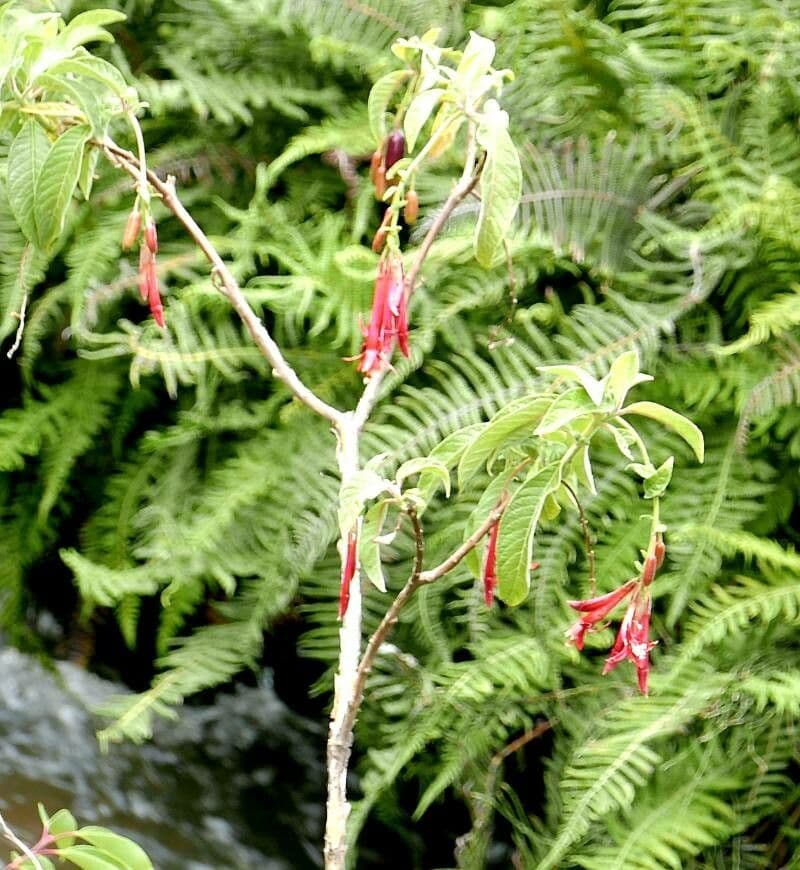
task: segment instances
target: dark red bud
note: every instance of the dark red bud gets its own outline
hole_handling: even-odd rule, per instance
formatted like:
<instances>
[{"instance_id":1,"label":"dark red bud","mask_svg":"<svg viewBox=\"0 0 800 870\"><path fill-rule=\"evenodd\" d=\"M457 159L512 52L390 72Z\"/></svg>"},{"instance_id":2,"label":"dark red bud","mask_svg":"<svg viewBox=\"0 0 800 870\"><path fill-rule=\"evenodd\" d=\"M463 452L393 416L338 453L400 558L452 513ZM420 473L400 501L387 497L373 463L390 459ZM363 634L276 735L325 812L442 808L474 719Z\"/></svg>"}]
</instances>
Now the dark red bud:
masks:
<instances>
[{"instance_id":1,"label":"dark red bud","mask_svg":"<svg viewBox=\"0 0 800 870\"><path fill-rule=\"evenodd\" d=\"M416 222L419 212L419 199L416 191L412 190L406 194L406 201L404 209L404 216L406 224L412 225Z\"/></svg>"},{"instance_id":2,"label":"dark red bud","mask_svg":"<svg viewBox=\"0 0 800 870\"><path fill-rule=\"evenodd\" d=\"M158 245L156 227L155 223L152 218L148 218L145 228L145 241L152 254L156 254L158 250Z\"/></svg>"},{"instance_id":3,"label":"dark red bud","mask_svg":"<svg viewBox=\"0 0 800 870\"><path fill-rule=\"evenodd\" d=\"M347 541L347 550L341 578L339 604L338 616L340 620L346 614L349 602L351 582L355 574L357 561L357 545L358 539L355 531L349 533Z\"/></svg>"},{"instance_id":4,"label":"dark red bud","mask_svg":"<svg viewBox=\"0 0 800 870\"><path fill-rule=\"evenodd\" d=\"M648 556L645 561L642 573L642 581L645 586L649 586L652 582L655 576L657 569L657 561L656 556Z\"/></svg>"},{"instance_id":5,"label":"dark red bud","mask_svg":"<svg viewBox=\"0 0 800 870\"><path fill-rule=\"evenodd\" d=\"M388 171L396 162L404 157L405 153L405 138L402 130L394 130L388 137L386 142L385 159L385 169Z\"/></svg>"},{"instance_id":6,"label":"dark red bud","mask_svg":"<svg viewBox=\"0 0 800 870\"><path fill-rule=\"evenodd\" d=\"M121 245L123 250L129 250L136 241L139 235L141 226L141 214L137 209L133 209L129 214L126 222Z\"/></svg>"},{"instance_id":7,"label":"dark red bud","mask_svg":"<svg viewBox=\"0 0 800 870\"><path fill-rule=\"evenodd\" d=\"M147 266L147 279L148 301L151 313L157 325L163 329L165 326L165 321L162 302L159 290L155 258L151 256L150 260Z\"/></svg>"}]
</instances>

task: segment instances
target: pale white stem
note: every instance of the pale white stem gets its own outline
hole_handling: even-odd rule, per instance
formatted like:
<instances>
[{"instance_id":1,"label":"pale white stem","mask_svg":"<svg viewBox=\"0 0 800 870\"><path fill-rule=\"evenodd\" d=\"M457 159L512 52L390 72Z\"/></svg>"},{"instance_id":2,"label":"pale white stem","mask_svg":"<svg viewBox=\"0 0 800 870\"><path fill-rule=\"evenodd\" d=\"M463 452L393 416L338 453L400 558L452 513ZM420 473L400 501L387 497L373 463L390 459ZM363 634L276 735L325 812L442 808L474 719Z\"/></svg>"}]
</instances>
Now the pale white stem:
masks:
<instances>
[{"instance_id":1,"label":"pale white stem","mask_svg":"<svg viewBox=\"0 0 800 870\"><path fill-rule=\"evenodd\" d=\"M24 854L27 859L30 860L33 866L37 870L43 870L42 865L35 854L13 831L8 825L1 813L0 815L0 826L6 838Z\"/></svg>"}]
</instances>

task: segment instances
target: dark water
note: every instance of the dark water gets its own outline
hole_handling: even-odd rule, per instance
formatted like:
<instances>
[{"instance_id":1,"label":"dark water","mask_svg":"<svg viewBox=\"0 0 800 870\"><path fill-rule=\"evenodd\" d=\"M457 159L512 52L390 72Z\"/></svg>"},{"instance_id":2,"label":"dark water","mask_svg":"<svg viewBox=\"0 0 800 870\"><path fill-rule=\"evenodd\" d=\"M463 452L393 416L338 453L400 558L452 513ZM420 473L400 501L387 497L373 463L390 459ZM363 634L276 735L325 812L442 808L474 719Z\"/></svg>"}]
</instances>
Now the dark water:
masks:
<instances>
[{"instance_id":1,"label":"dark water","mask_svg":"<svg viewBox=\"0 0 800 870\"><path fill-rule=\"evenodd\" d=\"M324 772L320 760L323 728L289 710L274 693L268 671L257 688L240 688L216 698L213 706L183 708L179 721L158 723L153 741L142 746L120 745L102 755L94 737L98 724L87 710L121 688L66 662L49 671L36 661L8 648L0 650L0 809L15 831L29 841L38 837L37 801L43 802L49 811L68 806L82 824L102 824L135 839L148 851L157 870L215 870L245 868L264 870L303 870L320 866Z\"/></svg>"}]
</instances>

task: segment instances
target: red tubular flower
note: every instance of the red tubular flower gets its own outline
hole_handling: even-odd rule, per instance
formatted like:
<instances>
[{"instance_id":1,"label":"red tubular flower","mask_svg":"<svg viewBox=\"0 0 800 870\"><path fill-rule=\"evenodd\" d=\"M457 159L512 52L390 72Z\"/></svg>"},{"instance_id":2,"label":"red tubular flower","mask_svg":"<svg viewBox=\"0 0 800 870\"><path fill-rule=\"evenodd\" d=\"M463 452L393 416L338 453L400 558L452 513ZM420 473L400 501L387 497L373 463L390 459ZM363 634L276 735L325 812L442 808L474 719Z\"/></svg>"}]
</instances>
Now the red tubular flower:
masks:
<instances>
[{"instance_id":1,"label":"red tubular flower","mask_svg":"<svg viewBox=\"0 0 800 870\"><path fill-rule=\"evenodd\" d=\"M338 618L342 619L346 613L349 603L351 582L356 572L357 558L357 544L358 540L356 531L351 531L348 536L346 556L342 572L340 590Z\"/></svg>"},{"instance_id":2,"label":"red tubular flower","mask_svg":"<svg viewBox=\"0 0 800 870\"><path fill-rule=\"evenodd\" d=\"M138 282L140 294L143 300L148 302L152 316L159 327L164 328L165 320L159 289L155 256L147 244L143 242L140 247Z\"/></svg>"},{"instance_id":3,"label":"red tubular flower","mask_svg":"<svg viewBox=\"0 0 800 870\"><path fill-rule=\"evenodd\" d=\"M658 566L656 555L646 557L642 572L642 581L645 586L649 586L655 577Z\"/></svg>"},{"instance_id":4,"label":"red tubular flower","mask_svg":"<svg viewBox=\"0 0 800 870\"><path fill-rule=\"evenodd\" d=\"M643 584L637 591L630 603L619 629L614 645L604 667L603 674L607 674L626 658L636 666L639 689L646 696L648 692L648 679L650 664L650 650L657 644L649 641L649 631L652 599L648 589Z\"/></svg>"},{"instance_id":5,"label":"red tubular flower","mask_svg":"<svg viewBox=\"0 0 800 870\"><path fill-rule=\"evenodd\" d=\"M395 253L381 259L376 278L370 322L364 333L365 340L359 359L358 370L369 376L383 369L389 362L396 342L399 342L403 354L409 356L407 310L407 303L402 263L401 259Z\"/></svg>"},{"instance_id":6,"label":"red tubular flower","mask_svg":"<svg viewBox=\"0 0 800 870\"><path fill-rule=\"evenodd\" d=\"M582 614L581 619L566 632L568 640L575 644L577 650L582 650L584 646L585 635L598 623L604 619L619 603L632 593L638 583L638 579L634 578L611 592L591 599L567 601L569 605Z\"/></svg>"},{"instance_id":7,"label":"red tubular flower","mask_svg":"<svg viewBox=\"0 0 800 870\"><path fill-rule=\"evenodd\" d=\"M490 527L485 563L483 571L484 600L487 607L492 607L494 600L495 591L497 584L496 568L497 550L497 545L499 530L499 520Z\"/></svg>"}]
</instances>

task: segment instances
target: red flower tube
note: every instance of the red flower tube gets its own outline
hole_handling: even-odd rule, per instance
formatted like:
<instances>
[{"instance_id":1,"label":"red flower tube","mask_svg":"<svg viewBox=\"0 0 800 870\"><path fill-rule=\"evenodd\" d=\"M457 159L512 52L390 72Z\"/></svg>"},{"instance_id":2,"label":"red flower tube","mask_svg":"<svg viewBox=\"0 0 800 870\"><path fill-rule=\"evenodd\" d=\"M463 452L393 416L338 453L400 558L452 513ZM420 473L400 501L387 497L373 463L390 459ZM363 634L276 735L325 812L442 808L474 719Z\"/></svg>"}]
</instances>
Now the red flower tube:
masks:
<instances>
[{"instance_id":1,"label":"red flower tube","mask_svg":"<svg viewBox=\"0 0 800 870\"><path fill-rule=\"evenodd\" d=\"M348 534L346 555L341 577L339 603L338 618L342 619L346 613L349 604L351 583L356 571L357 561L357 546L358 540L356 531L353 531Z\"/></svg>"},{"instance_id":2,"label":"red flower tube","mask_svg":"<svg viewBox=\"0 0 800 870\"><path fill-rule=\"evenodd\" d=\"M358 370L369 376L388 367L395 344L399 342L403 354L409 356L406 288L403 273L402 261L398 254L390 254L381 260L376 277L372 310L369 324L364 333L365 340L359 359Z\"/></svg>"},{"instance_id":3,"label":"red flower tube","mask_svg":"<svg viewBox=\"0 0 800 870\"><path fill-rule=\"evenodd\" d=\"M499 519L490 528L486 556L483 573L484 600L487 607L491 607L494 601L495 591L497 584L496 568L497 550L497 545L499 530Z\"/></svg>"},{"instance_id":4,"label":"red flower tube","mask_svg":"<svg viewBox=\"0 0 800 870\"><path fill-rule=\"evenodd\" d=\"M622 601L633 592L639 580L634 578L611 592L591 599L568 601L568 605L582 614L581 619L566 632L568 640L575 644L577 650L582 650L584 646L585 635L598 623L604 619Z\"/></svg>"},{"instance_id":5,"label":"red flower tube","mask_svg":"<svg viewBox=\"0 0 800 870\"><path fill-rule=\"evenodd\" d=\"M647 695L650 663L649 652L657 644L649 641L649 631L652 601L648 588L641 586L631 601L622 622L613 647L604 667L603 674L607 674L625 659L630 660L636 668L639 688L643 695Z\"/></svg>"}]
</instances>

